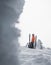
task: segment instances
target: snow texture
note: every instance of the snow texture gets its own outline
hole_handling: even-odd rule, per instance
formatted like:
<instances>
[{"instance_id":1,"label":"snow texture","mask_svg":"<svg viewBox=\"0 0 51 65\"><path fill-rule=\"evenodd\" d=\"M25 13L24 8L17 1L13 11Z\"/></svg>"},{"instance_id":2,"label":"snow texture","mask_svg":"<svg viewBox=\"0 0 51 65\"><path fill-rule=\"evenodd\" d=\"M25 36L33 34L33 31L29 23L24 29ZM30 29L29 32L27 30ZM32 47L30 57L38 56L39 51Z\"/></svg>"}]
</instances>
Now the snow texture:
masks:
<instances>
[{"instance_id":1,"label":"snow texture","mask_svg":"<svg viewBox=\"0 0 51 65\"><path fill-rule=\"evenodd\" d=\"M21 13L22 13L24 2L24 0L0 0L0 65L19 65L18 58L18 49L19 45L18 42L18 38L20 35L20 30L15 28L15 23L18 23L18 19Z\"/></svg>"},{"instance_id":2,"label":"snow texture","mask_svg":"<svg viewBox=\"0 0 51 65\"><path fill-rule=\"evenodd\" d=\"M36 48L41 49L43 49L43 45L41 44L43 44L40 39L38 39Z\"/></svg>"},{"instance_id":3,"label":"snow texture","mask_svg":"<svg viewBox=\"0 0 51 65\"><path fill-rule=\"evenodd\" d=\"M20 55L20 65L51 65L51 49L33 49L25 47L21 47L20 49L21 49L20 53L19 57Z\"/></svg>"}]
</instances>

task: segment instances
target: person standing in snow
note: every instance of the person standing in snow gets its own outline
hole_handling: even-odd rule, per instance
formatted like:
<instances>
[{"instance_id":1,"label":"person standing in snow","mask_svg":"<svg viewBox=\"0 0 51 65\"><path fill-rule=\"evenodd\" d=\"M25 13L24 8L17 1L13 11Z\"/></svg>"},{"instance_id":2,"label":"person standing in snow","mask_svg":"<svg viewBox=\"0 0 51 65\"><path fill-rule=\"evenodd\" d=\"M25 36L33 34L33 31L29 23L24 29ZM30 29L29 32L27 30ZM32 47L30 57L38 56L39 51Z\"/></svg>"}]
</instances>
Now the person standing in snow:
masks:
<instances>
[{"instance_id":1,"label":"person standing in snow","mask_svg":"<svg viewBox=\"0 0 51 65\"><path fill-rule=\"evenodd\" d=\"M35 36L35 49L37 45L37 36Z\"/></svg>"},{"instance_id":2,"label":"person standing in snow","mask_svg":"<svg viewBox=\"0 0 51 65\"><path fill-rule=\"evenodd\" d=\"M31 39L32 48L35 48L35 37L33 33L32 36L32 41Z\"/></svg>"},{"instance_id":3,"label":"person standing in snow","mask_svg":"<svg viewBox=\"0 0 51 65\"><path fill-rule=\"evenodd\" d=\"M28 47L31 48L30 36L31 36L29 33L29 42Z\"/></svg>"},{"instance_id":4,"label":"person standing in snow","mask_svg":"<svg viewBox=\"0 0 51 65\"><path fill-rule=\"evenodd\" d=\"M30 44L30 39L31 35L29 33L29 42Z\"/></svg>"}]
</instances>

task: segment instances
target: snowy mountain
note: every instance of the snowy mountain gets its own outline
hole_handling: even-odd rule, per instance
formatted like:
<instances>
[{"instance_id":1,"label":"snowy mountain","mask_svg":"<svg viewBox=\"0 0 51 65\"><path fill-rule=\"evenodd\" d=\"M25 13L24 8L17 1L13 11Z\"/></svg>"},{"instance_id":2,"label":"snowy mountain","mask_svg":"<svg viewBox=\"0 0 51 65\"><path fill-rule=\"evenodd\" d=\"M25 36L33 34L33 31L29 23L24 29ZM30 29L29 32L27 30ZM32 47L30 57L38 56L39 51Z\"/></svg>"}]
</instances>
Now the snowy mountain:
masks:
<instances>
[{"instance_id":1,"label":"snowy mountain","mask_svg":"<svg viewBox=\"0 0 51 65\"><path fill-rule=\"evenodd\" d=\"M25 47L20 47L21 51L20 49L20 56L19 54L20 61L20 65L51 65L51 49L32 49Z\"/></svg>"}]
</instances>

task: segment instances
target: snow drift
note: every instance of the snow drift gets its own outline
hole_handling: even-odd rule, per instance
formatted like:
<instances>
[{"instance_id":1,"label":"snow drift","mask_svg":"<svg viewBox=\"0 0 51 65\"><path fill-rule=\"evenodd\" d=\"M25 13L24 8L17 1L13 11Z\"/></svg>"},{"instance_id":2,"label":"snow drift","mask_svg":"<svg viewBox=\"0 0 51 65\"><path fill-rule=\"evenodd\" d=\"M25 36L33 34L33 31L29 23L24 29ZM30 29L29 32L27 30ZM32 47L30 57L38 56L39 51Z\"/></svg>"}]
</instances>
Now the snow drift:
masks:
<instances>
[{"instance_id":1,"label":"snow drift","mask_svg":"<svg viewBox=\"0 0 51 65\"><path fill-rule=\"evenodd\" d=\"M51 49L31 49L26 47L22 47L20 48L21 50L19 57L20 55L20 64L23 65L51 65Z\"/></svg>"}]
</instances>

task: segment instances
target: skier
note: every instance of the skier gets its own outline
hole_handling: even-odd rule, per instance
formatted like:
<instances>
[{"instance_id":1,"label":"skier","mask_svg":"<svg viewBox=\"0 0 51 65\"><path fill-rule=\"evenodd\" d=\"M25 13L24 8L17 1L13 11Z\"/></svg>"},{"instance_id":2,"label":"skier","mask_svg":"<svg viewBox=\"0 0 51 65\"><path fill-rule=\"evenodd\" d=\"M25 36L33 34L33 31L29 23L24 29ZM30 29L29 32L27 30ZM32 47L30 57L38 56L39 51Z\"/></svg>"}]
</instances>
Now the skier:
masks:
<instances>
[{"instance_id":1,"label":"skier","mask_svg":"<svg viewBox=\"0 0 51 65\"><path fill-rule=\"evenodd\" d=\"M32 38L31 42L32 48L35 48L35 38L34 34L32 34Z\"/></svg>"},{"instance_id":2,"label":"skier","mask_svg":"<svg viewBox=\"0 0 51 65\"><path fill-rule=\"evenodd\" d=\"M34 45L35 43L35 49L37 45L37 36L35 36L35 41Z\"/></svg>"},{"instance_id":3,"label":"skier","mask_svg":"<svg viewBox=\"0 0 51 65\"><path fill-rule=\"evenodd\" d=\"M29 42L28 47L31 48L30 36L31 36L29 33Z\"/></svg>"}]
</instances>

